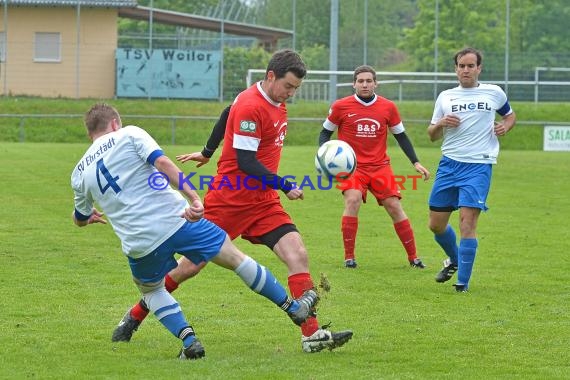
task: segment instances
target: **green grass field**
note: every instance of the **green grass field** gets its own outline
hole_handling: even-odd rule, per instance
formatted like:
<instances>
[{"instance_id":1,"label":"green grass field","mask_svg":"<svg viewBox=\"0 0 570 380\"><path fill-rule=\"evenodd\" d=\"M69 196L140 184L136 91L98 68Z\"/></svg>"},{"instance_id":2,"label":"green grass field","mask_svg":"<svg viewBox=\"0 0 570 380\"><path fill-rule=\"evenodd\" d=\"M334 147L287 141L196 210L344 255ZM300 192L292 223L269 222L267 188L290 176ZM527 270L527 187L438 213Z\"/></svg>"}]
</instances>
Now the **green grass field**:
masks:
<instances>
[{"instance_id":1,"label":"green grass field","mask_svg":"<svg viewBox=\"0 0 570 380\"><path fill-rule=\"evenodd\" d=\"M427 199L432 181L404 191L403 205L413 224L419 251L428 267L425 271L411 269L386 213L372 201L362 207L357 245L358 270L344 270L339 223L343 203L338 192L305 190L305 201L283 201L302 233L310 254L312 275L316 281L323 272L331 282L331 291L324 294L318 311L321 324L332 322L332 329L353 329L355 338L337 351L306 354L300 350L300 333L283 312L245 287L234 274L210 264L199 276L184 284L175 294L206 349L206 359L184 363L175 359L180 344L152 316L143 324L130 343L112 343L109 338L117 322L138 296L118 240L109 225L94 225L79 229L71 221L73 202L69 181L71 170L89 144L0 143L0 165L2 216L0 220L0 265L3 280L0 316L0 379L149 379L153 378L242 379L567 379L570 372L570 260L568 256L568 217L570 213L570 153L507 150L501 153L499 164L495 167L488 212L480 217L479 248L469 294L455 293L450 283L440 284L433 281L444 257L427 228ZM314 146L285 147L280 173L298 176L308 174L315 180L313 162ZM238 245L270 269L285 284L286 268L265 248L237 240ZM401 151L390 148L395 174L414 174ZM423 164L434 172L440 155L438 148L418 148ZM197 146L163 146L169 156L195 150ZM200 174L212 174L215 164L198 169ZM186 173L196 169L186 163L181 169Z\"/></svg>"}]
</instances>

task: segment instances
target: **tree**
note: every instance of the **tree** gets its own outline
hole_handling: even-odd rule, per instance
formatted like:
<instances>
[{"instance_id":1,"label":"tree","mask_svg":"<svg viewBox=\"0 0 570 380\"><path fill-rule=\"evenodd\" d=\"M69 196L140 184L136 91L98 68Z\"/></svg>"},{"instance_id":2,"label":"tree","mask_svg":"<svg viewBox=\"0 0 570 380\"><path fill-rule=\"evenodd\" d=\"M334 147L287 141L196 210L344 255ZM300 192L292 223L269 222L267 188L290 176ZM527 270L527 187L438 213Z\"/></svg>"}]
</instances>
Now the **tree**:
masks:
<instances>
[{"instance_id":1,"label":"tree","mask_svg":"<svg viewBox=\"0 0 570 380\"><path fill-rule=\"evenodd\" d=\"M237 94L246 88L246 80L247 70L253 68L266 68L267 64L270 60L271 54L260 47L252 48L237 47L235 48L228 48L224 49L224 99L230 101L234 99ZM258 80L264 76L262 74L253 80Z\"/></svg>"},{"instance_id":2,"label":"tree","mask_svg":"<svg viewBox=\"0 0 570 380\"><path fill-rule=\"evenodd\" d=\"M410 27L417 10L416 5L417 0L386 1L382 0L356 0L354 1L339 1L339 49L338 66L339 70L352 70L355 66L363 64L365 35L364 26L368 25L367 38L367 63L384 67L400 63L403 57L396 44L404 37L402 31L404 26ZM326 59L310 63L313 69L329 69L328 51L330 40L330 0L317 2L296 0L260 0L256 2L261 12L259 16L262 24L288 29L293 29L293 1L296 5L295 18L296 49L304 56L309 55L314 56L317 50L321 54L323 48L327 50L325 55ZM368 5L367 22L365 22L365 1Z\"/></svg>"},{"instance_id":3,"label":"tree","mask_svg":"<svg viewBox=\"0 0 570 380\"><path fill-rule=\"evenodd\" d=\"M535 66L570 66L570 34L566 25L570 17L570 3L566 0L509 0L509 40L508 49L510 78L516 77L521 80L533 78ZM482 50L484 54L485 78L494 80L503 75L505 65L507 0L473 0L469 2L462 2L451 0L439 0L438 61L438 71L453 71L452 57L455 51L468 45ZM413 26L405 30L406 39L399 46L409 54L410 69L420 71L430 71L434 70L435 32L435 0L418 0L419 12Z\"/></svg>"},{"instance_id":4,"label":"tree","mask_svg":"<svg viewBox=\"0 0 570 380\"><path fill-rule=\"evenodd\" d=\"M471 46L486 52L500 52L505 43L504 0L474 0L467 2L463 2L451 0L439 0L438 27L438 71L453 71L452 55L458 50L467 46ZM434 62L436 17L435 12L436 0L418 0L419 11L413 27L404 30L405 38L400 45L410 56L411 71L432 71L435 67Z\"/></svg>"}]
</instances>

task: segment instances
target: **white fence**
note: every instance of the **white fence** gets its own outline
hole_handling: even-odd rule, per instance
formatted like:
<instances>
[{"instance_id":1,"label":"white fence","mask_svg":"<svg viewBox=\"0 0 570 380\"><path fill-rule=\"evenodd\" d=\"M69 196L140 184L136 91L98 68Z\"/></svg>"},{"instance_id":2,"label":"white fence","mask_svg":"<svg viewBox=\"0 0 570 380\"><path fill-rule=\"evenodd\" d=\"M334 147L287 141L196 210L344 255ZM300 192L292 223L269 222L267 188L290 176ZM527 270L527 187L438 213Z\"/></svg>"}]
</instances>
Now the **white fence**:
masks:
<instances>
[{"instance_id":1,"label":"white fence","mask_svg":"<svg viewBox=\"0 0 570 380\"><path fill-rule=\"evenodd\" d=\"M381 72L377 72L377 82L383 87L380 91L383 95L398 101L409 100L434 100L442 90L457 86L456 73L410 72ZM333 93L339 98L352 93L353 77L353 71L331 71L309 70L305 80L295 96L296 99L316 101L331 102L331 83L336 83L336 89ZM558 90L552 90L557 96L552 99L548 98L545 90L563 87L570 89L570 81L556 81L540 80L540 73L547 71L570 72L570 68L558 68L536 67L533 81L495 81L491 82L504 87L512 100L529 100L533 99L535 103L542 101L570 101L570 91L567 97ZM265 73L265 69L249 69L246 78L248 88L254 81L262 79Z\"/></svg>"}]
</instances>

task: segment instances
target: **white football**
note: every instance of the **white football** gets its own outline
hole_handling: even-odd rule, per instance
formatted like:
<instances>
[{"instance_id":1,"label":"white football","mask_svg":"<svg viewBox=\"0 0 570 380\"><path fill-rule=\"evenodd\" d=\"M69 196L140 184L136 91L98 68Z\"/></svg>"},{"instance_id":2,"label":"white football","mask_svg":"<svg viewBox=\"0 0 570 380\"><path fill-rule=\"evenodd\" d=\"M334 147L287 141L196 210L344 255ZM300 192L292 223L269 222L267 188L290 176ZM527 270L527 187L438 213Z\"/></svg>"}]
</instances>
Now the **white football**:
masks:
<instances>
[{"instance_id":1,"label":"white football","mask_svg":"<svg viewBox=\"0 0 570 380\"><path fill-rule=\"evenodd\" d=\"M330 140L321 146L320 145L315 157L315 166L318 174L328 177L332 177L338 179L344 179L350 177L356 169L356 156L351 146L346 142L339 140Z\"/></svg>"}]
</instances>

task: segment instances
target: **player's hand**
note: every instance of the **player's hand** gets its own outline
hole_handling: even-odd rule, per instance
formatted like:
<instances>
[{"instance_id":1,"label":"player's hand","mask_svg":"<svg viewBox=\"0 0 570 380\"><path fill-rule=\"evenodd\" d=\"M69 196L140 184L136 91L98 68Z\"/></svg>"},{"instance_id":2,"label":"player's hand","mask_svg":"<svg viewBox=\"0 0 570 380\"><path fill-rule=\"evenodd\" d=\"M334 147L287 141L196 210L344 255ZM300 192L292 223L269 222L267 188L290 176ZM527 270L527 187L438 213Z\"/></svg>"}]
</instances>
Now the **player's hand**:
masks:
<instances>
[{"instance_id":1,"label":"player's hand","mask_svg":"<svg viewBox=\"0 0 570 380\"><path fill-rule=\"evenodd\" d=\"M451 114L445 116L438 122L440 123L442 127L448 127L455 128L459 126L461 122L460 118L458 116Z\"/></svg>"},{"instance_id":2,"label":"player's hand","mask_svg":"<svg viewBox=\"0 0 570 380\"><path fill-rule=\"evenodd\" d=\"M193 152L193 153L178 155L176 156L176 160L182 163L184 163L188 161L195 161L199 163L195 166L198 167L198 168L208 163L210 159L204 156L203 156L201 152Z\"/></svg>"},{"instance_id":3,"label":"player's hand","mask_svg":"<svg viewBox=\"0 0 570 380\"><path fill-rule=\"evenodd\" d=\"M87 224L92 224L96 223L107 224L107 222L103 217L104 214L96 209L97 208L93 208L92 211L92 213L88 220Z\"/></svg>"},{"instance_id":4,"label":"player's hand","mask_svg":"<svg viewBox=\"0 0 570 380\"><path fill-rule=\"evenodd\" d=\"M199 200L193 200L189 207L187 207L181 217L185 218L188 222L195 222L199 220L203 217L204 211L204 207L201 201Z\"/></svg>"},{"instance_id":5,"label":"player's hand","mask_svg":"<svg viewBox=\"0 0 570 380\"><path fill-rule=\"evenodd\" d=\"M494 121L494 131L495 135L500 136L505 136L508 131L505 125L501 122Z\"/></svg>"},{"instance_id":6,"label":"player's hand","mask_svg":"<svg viewBox=\"0 0 570 380\"><path fill-rule=\"evenodd\" d=\"M414 165L415 170L422 175L424 181L427 181L430 177L430 172L418 162L417 161Z\"/></svg>"},{"instance_id":7,"label":"player's hand","mask_svg":"<svg viewBox=\"0 0 570 380\"><path fill-rule=\"evenodd\" d=\"M297 188L294 188L287 192L286 195L289 200L294 200L299 199L303 200L304 199L304 195L302 190Z\"/></svg>"}]
</instances>

